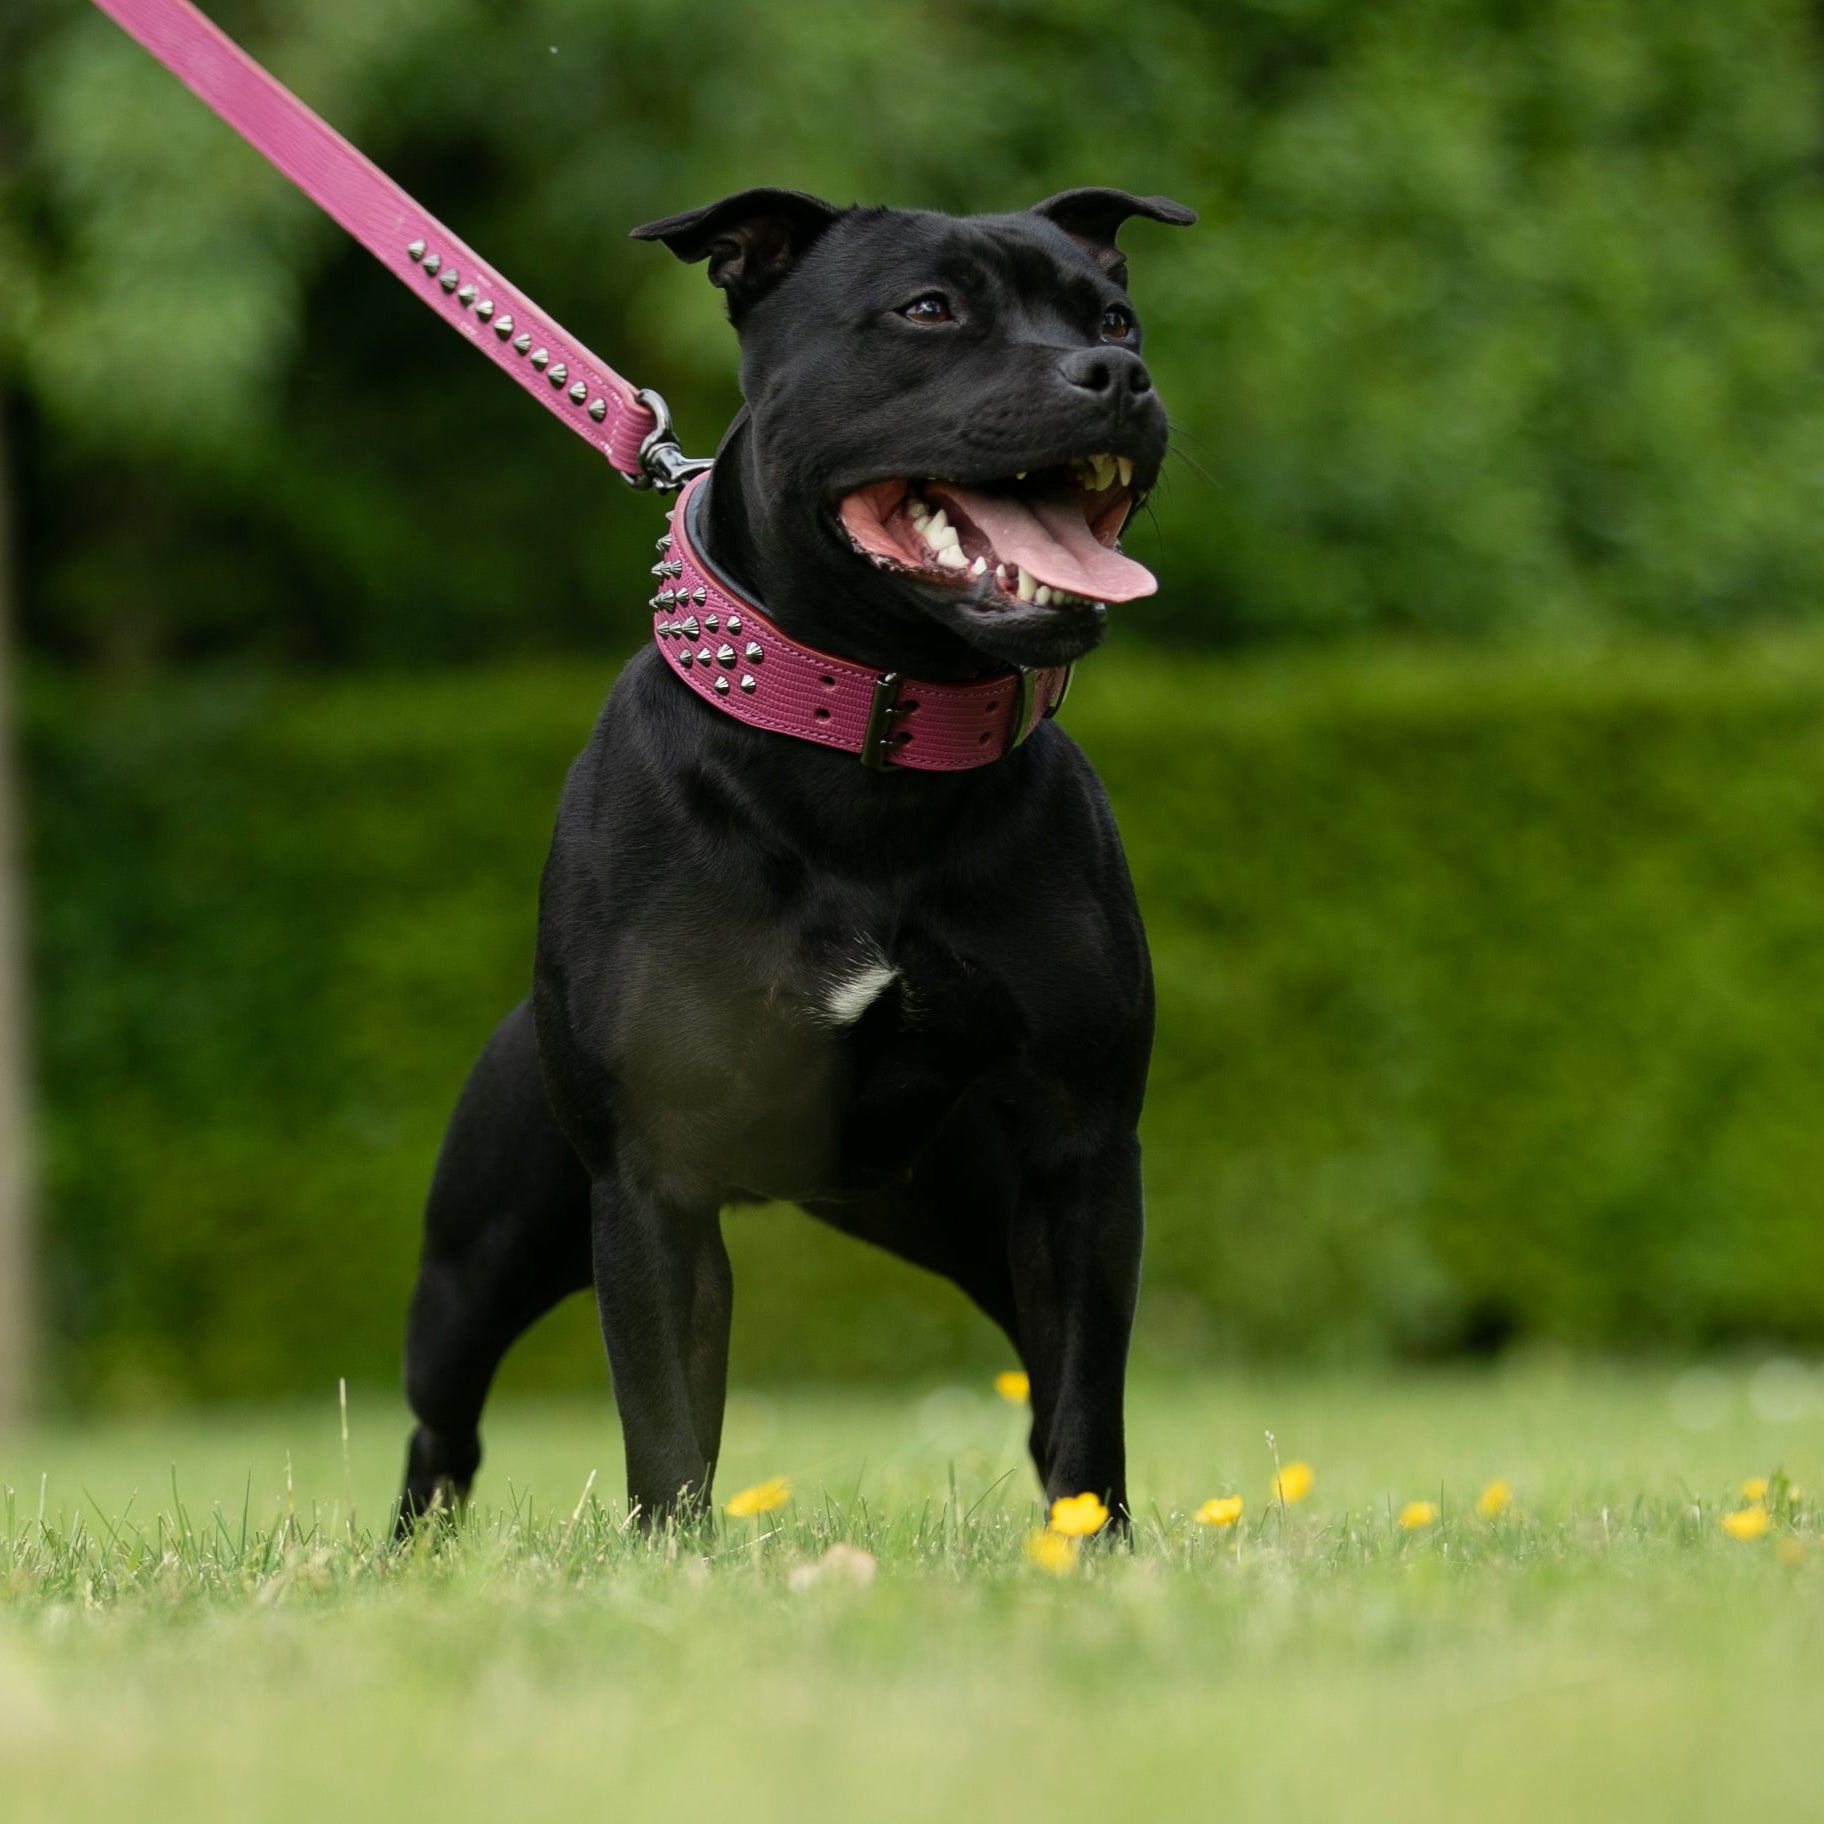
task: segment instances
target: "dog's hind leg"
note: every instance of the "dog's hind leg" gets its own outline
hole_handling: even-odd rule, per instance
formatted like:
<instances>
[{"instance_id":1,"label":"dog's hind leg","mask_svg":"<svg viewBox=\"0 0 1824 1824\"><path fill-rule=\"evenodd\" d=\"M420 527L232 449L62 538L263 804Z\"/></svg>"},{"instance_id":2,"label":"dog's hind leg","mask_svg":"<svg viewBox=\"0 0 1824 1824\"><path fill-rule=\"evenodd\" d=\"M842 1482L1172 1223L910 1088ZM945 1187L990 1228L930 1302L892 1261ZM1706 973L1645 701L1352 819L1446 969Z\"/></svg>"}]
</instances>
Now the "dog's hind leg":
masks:
<instances>
[{"instance_id":1,"label":"dog's hind leg","mask_svg":"<svg viewBox=\"0 0 1824 1824\"><path fill-rule=\"evenodd\" d=\"M523 1002L500 1023L471 1070L444 1138L427 1202L421 1265L411 1300L405 1344L405 1386L418 1425L410 1441L398 1525L403 1534L439 1495L456 1501L465 1496L480 1460L479 1417L492 1378L511 1343L563 1297L590 1284L589 1179L549 1109L529 1007Z\"/></svg>"},{"instance_id":2,"label":"dog's hind leg","mask_svg":"<svg viewBox=\"0 0 1824 1824\"><path fill-rule=\"evenodd\" d=\"M1020 1349L1019 1321L1008 1253L1010 1225L1019 1186L1015 1162L998 1122L984 1104L966 1098L954 1111L906 1179L858 1199L805 1202L806 1213L840 1231L950 1280Z\"/></svg>"}]
</instances>

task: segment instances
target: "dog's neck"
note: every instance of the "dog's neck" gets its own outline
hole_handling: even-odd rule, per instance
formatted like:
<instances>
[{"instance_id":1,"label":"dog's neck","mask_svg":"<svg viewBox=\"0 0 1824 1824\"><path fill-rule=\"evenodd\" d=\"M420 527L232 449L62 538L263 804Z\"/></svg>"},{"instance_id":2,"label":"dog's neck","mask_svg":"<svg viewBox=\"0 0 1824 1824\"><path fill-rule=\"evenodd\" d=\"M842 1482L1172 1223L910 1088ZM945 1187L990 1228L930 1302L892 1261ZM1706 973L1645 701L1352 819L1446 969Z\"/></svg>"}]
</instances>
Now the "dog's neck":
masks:
<instances>
[{"instance_id":1,"label":"dog's neck","mask_svg":"<svg viewBox=\"0 0 1824 1824\"><path fill-rule=\"evenodd\" d=\"M1006 670L924 615L895 605L890 599L891 583L874 575L824 533L802 503L772 504L760 481L751 423L743 410L722 441L696 524L696 534L716 568L792 639L880 671L895 670L932 681L968 680Z\"/></svg>"}]
</instances>

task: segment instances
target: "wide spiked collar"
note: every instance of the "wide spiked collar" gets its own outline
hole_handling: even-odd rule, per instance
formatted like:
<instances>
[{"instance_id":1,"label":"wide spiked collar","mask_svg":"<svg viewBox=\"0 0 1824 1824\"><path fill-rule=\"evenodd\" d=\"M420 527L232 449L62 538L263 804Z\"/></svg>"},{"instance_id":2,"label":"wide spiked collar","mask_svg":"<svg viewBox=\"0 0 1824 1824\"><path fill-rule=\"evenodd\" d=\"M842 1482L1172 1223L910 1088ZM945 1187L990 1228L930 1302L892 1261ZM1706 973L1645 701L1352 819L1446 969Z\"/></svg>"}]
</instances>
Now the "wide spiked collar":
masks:
<instances>
[{"instance_id":1,"label":"wide spiked collar","mask_svg":"<svg viewBox=\"0 0 1824 1824\"><path fill-rule=\"evenodd\" d=\"M1063 705L1072 668L1017 669L969 683L932 683L876 671L794 641L708 563L691 537L693 509L702 497L700 476L686 485L671 516L654 572L662 580L653 601L655 642L669 670L704 700L741 722L854 754L873 770L961 771L991 764L1021 744L1039 723Z\"/></svg>"}]
</instances>

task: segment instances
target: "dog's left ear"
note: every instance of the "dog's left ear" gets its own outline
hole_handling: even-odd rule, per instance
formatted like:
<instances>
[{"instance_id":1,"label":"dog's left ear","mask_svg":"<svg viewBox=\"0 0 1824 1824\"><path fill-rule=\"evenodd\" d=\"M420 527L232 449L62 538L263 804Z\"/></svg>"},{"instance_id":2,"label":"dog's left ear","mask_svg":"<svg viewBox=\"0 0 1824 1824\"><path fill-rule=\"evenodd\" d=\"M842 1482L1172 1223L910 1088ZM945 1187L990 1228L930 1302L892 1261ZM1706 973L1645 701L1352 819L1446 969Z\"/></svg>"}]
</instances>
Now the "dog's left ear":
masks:
<instances>
[{"instance_id":1,"label":"dog's left ear","mask_svg":"<svg viewBox=\"0 0 1824 1824\"><path fill-rule=\"evenodd\" d=\"M643 225L631 231L631 238L662 242L684 263L709 260L709 281L727 294L730 319L738 324L746 310L773 288L844 211L805 192L763 187L740 192L699 209Z\"/></svg>"},{"instance_id":2,"label":"dog's left ear","mask_svg":"<svg viewBox=\"0 0 1824 1824\"><path fill-rule=\"evenodd\" d=\"M1127 289L1128 275L1125 256L1116 245L1116 233L1127 219L1137 216L1171 225L1186 226L1196 223L1196 212L1164 196L1140 197L1118 189L1094 187L1065 191L1033 206L1031 212L1052 221L1090 254L1113 283Z\"/></svg>"}]
</instances>

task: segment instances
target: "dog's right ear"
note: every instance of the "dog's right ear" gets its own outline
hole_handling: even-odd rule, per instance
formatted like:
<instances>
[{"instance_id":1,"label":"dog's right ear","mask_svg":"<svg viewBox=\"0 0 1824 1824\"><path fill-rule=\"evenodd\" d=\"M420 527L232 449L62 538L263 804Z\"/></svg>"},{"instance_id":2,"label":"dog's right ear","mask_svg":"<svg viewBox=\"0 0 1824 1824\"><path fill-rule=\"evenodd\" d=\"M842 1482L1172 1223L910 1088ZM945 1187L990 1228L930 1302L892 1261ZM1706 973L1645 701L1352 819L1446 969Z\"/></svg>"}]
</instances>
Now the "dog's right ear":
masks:
<instances>
[{"instance_id":1,"label":"dog's right ear","mask_svg":"<svg viewBox=\"0 0 1824 1824\"><path fill-rule=\"evenodd\" d=\"M662 242L686 264L708 258L710 282L726 292L730 319L739 325L742 315L781 280L843 211L809 194L780 188L757 188L737 193L699 209L643 225L631 231L631 238Z\"/></svg>"}]
</instances>

